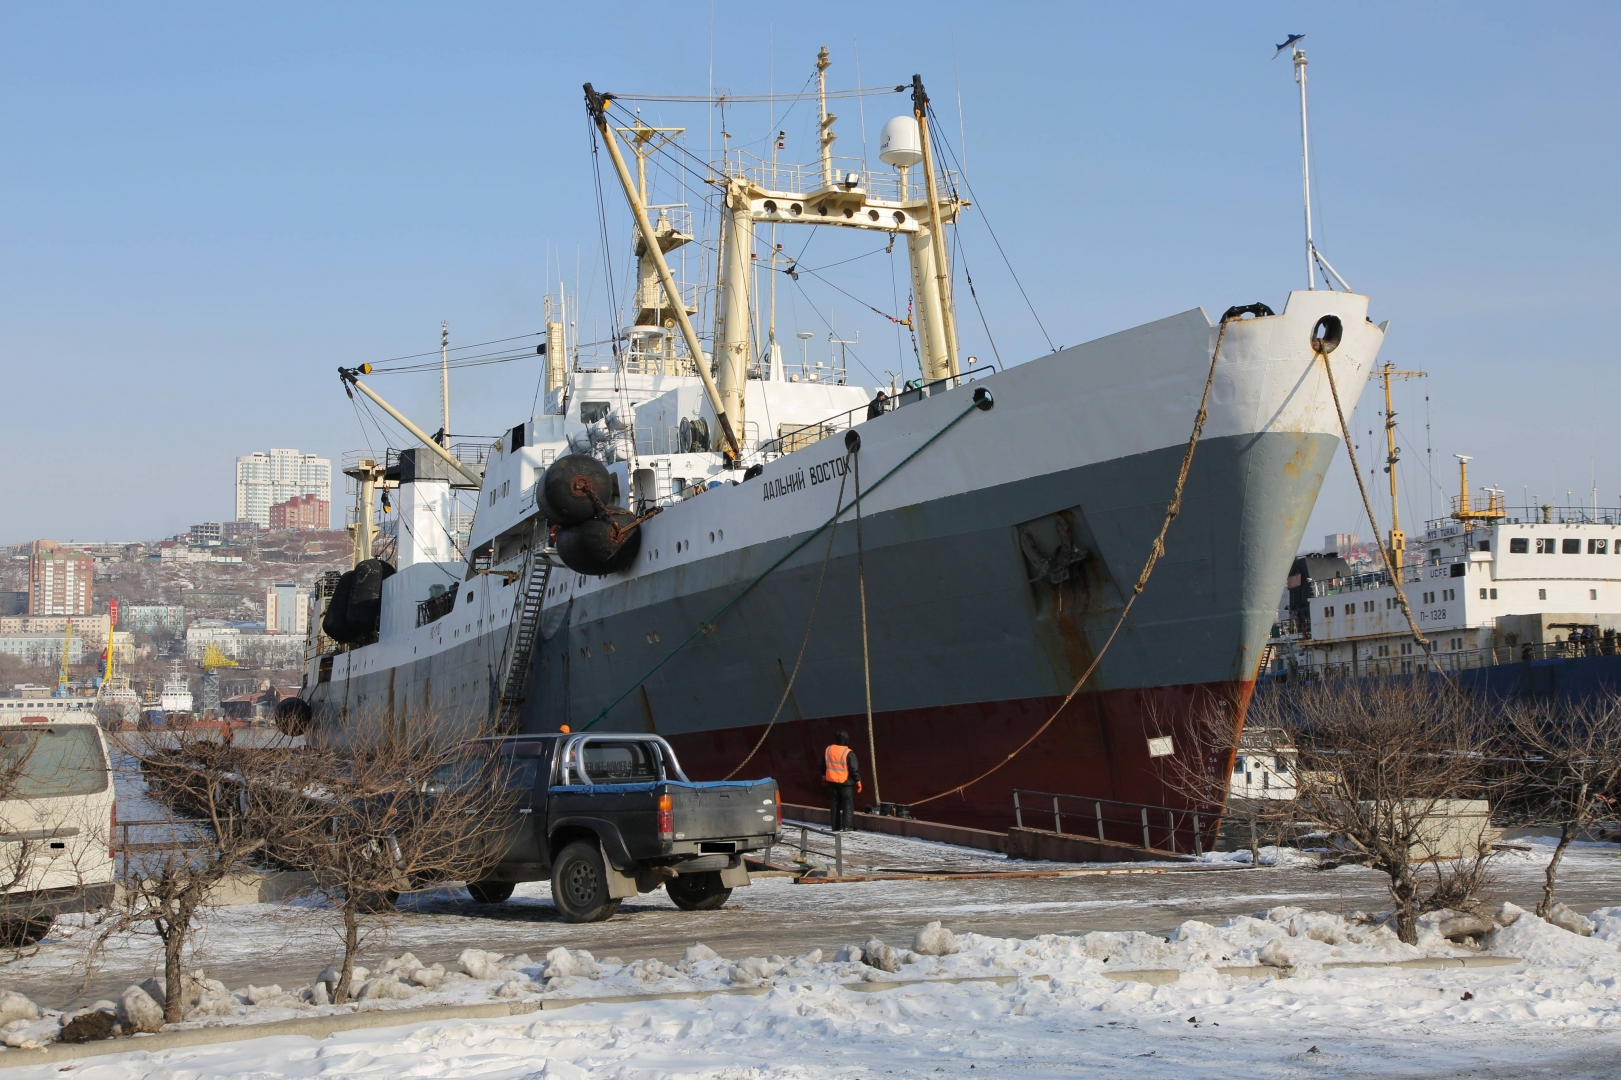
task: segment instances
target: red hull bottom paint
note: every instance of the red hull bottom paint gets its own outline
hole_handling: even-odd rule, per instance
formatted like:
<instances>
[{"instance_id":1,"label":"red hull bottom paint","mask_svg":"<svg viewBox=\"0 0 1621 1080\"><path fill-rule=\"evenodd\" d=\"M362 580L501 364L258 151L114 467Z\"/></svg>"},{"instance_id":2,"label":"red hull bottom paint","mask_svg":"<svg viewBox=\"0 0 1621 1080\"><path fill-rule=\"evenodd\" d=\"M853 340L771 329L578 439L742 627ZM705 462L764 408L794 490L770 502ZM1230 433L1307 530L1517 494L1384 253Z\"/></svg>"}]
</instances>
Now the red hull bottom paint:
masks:
<instances>
[{"instance_id":1,"label":"red hull bottom paint","mask_svg":"<svg viewBox=\"0 0 1621 1080\"><path fill-rule=\"evenodd\" d=\"M864 715L776 723L753 758L743 762L764 731L764 725L668 736L690 777L720 779L742 766L741 776L776 778L784 802L825 806L828 797L821 781L824 750L838 731L848 731L865 782L858 809L875 802L875 789L889 803L912 804L914 818L985 829L1005 830L1014 824L1014 788L1160 806L1189 807L1189 779L1195 773L1210 777L1224 793L1233 753L1212 748L1194 718L1213 708L1229 714L1238 729L1255 684L1235 681L1078 694L1052 726L1001 769L961 792L918 805L920 801L973 779L1010 754L1044 724L1063 700L1057 696L877 713L874 719L878 783L875 787ZM1150 758L1148 739L1172 735L1174 758ZM1026 827L1052 828L1051 814L1026 813Z\"/></svg>"}]
</instances>

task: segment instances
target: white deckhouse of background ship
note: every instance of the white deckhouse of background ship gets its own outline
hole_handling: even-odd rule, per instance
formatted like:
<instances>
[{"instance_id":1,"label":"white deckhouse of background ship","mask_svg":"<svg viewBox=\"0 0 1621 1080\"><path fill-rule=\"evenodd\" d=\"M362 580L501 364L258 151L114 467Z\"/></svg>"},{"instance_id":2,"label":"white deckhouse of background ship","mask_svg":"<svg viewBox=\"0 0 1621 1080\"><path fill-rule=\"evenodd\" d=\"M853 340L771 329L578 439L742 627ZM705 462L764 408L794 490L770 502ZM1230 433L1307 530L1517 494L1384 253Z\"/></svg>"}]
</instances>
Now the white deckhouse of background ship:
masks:
<instances>
[{"instance_id":1,"label":"white deckhouse of background ship","mask_svg":"<svg viewBox=\"0 0 1621 1080\"><path fill-rule=\"evenodd\" d=\"M1385 334L1313 245L1306 205L1308 289L1290 292L1282 311L1247 303L1217 321L1196 309L1005 367L960 356L951 234L970 203L922 84L829 91L826 49L816 60L817 157L810 165L781 163L779 135L767 160L729 148L714 162L693 156L677 128L648 125L617 96L585 88L604 184L628 206L634 274L604 348L579 345L574 301L560 292L546 301L544 407L485 446L448 450L448 409L440 436L428 436L362 381L371 368L343 369L344 385L394 416L421 445L347 468L357 487L356 568L327 592L301 701L283 719L340 742L366 713L403 725L445 718L512 731L654 731L673 742L691 776L774 775L788 801L819 801L822 748L840 728L854 734L874 803L926 805L926 817L982 824L1010 821L1015 788L1175 806L1161 756L1203 757L1189 714L1214 702L1241 722L1273 624L1275 601L1343 428L1361 390ZM794 266L778 239L805 225L906 250L911 298L904 327L920 377L858 387L844 366L786 362L776 335L775 281ZM913 108L884 124L878 166L835 157L830 98L887 95ZM1121 623L1175 490L1183 496L1152 579ZM375 557L377 497L398 525L393 563ZM463 546L453 519L456 491L476 492L476 513ZM1177 481L1205 395L1209 407L1184 486ZM689 206L702 197L716 234L698 237ZM1305 54L1293 56L1305 135Z\"/></svg>"}]
</instances>

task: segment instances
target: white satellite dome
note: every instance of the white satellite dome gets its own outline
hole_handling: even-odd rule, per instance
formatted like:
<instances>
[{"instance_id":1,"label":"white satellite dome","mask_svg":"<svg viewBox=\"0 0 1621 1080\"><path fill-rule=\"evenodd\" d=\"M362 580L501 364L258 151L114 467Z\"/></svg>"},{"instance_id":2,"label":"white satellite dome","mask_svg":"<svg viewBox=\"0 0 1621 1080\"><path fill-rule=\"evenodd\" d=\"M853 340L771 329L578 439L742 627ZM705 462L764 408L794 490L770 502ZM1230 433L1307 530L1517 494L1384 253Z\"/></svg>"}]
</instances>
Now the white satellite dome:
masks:
<instances>
[{"instance_id":1,"label":"white satellite dome","mask_svg":"<svg viewBox=\"0 0 1621 1080\"><path fill-rule=\"evenodd\" d=\"M905 168L915 165L923 160L919 128L915 116L903 115L894 117L885 123L880 136L880 160L889 165Z\"/></svg>"}]
</instances>

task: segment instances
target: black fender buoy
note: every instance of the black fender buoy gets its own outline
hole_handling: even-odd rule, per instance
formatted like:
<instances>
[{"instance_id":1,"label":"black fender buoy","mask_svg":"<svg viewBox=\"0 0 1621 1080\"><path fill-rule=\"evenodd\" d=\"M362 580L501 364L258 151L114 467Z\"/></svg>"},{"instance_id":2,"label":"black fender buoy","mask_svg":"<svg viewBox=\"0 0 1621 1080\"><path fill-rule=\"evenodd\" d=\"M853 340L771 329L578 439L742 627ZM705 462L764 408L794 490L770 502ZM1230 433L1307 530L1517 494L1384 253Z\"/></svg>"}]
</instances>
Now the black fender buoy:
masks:
<instances>
[{"instance_id":1,"label":"black fender buoy","mask_svg":"<svg viewBox=\"0 0 1621 1080\"><path fill-rule=\"evenodd\" d=\"M587 454L570 454L555 460L546 470L541 489L549 520L556 524L570 526L589 521L599 513L599 505L606 506L611 503L612 481L607 468L599 461ZM588 492L596 494L594 501Z\"/></svg>"},{"instance_id":2,"label":"black fender buoy","mask_svg":"<svg viewBox=\"0 0 1621 1080\"><path fill-rule=\"evenodd\" d=\"M592 575L613 573L629 568L639 552L641 538L639 525L634 524L635 516L631 511L620 508L610 508L604 516L560 529L556 539L556 551L566 567L578 573Z\"/></svg>"},{"instance_id":3,"label":"black fender buoy","mask_svg":"<svg viewBox=\"0 0 1621 1080\"><path fill-rule=\"evenodd\" d=\"M329 599L322 620L321 629L326 636L341 643L347 643L347 613L349 600L353 590L356 574L354 569L343 573L339 578L332 595Z\"/></svg>"},{"instance_id":4,"label":"black fender buoy","mask_svg":"<svg viewBox=\"0 0 1621 1080\"><path fill-rule=\"evenodd\" d=\"M291 738L307 734L312 724L313 715L310 703L300 698L294 697L280 700L276 705L273 712L274 724L279 732Z\"/></svg>"},{"instance_id":5,"label":"black fender buoy","mask_svg":"<svg viewBox=\"0 0 1621 1080\"><path fill-rule=\"evenodd\" d=\"M345 621L349 644L368 641L377 635L380 625L382 585L385 580L396 572L392 564L379 559L370 559L357 564L354 571L356 577L349 597Z\"/></svg>"}]
</instances>

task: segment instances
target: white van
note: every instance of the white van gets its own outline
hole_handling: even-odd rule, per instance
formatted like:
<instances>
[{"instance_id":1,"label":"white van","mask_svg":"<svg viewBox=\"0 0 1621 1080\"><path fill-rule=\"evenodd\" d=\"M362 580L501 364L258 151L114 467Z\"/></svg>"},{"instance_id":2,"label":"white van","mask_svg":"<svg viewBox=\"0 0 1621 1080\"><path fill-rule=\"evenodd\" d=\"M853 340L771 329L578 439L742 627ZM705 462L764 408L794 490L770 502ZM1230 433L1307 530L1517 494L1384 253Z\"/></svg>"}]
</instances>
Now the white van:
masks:
<instances>
[{"instance_id":1,"label":"white van","mask_svg":"<svg viewBox=\"0 0 1621 1080\"><path fill-rule=\"evenodd\" d=\"M41 716L44 710L0 710L0 948L32 945L47 934L59 913L102 909L110 905L116 888L112 847L116 821L116 802L105 738L92 713L80 710Z\"/></svg>"}]
</instances>

